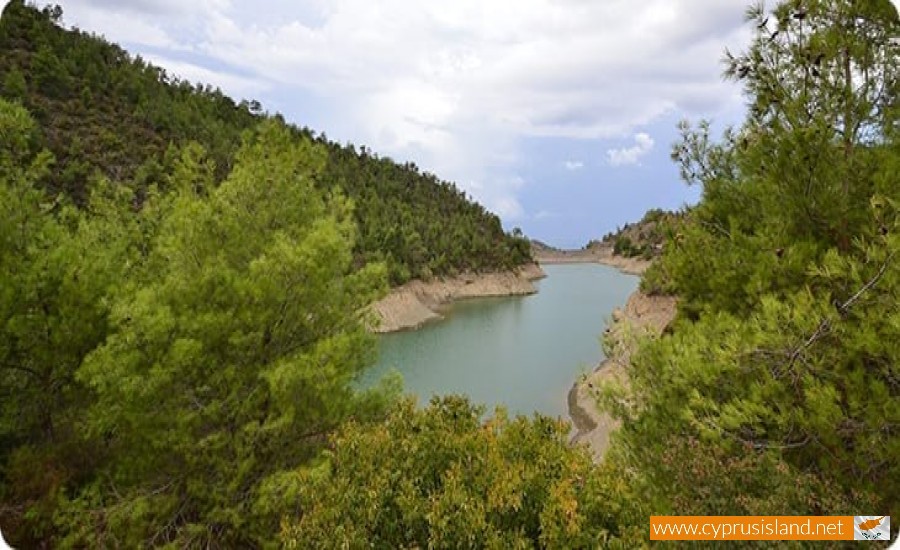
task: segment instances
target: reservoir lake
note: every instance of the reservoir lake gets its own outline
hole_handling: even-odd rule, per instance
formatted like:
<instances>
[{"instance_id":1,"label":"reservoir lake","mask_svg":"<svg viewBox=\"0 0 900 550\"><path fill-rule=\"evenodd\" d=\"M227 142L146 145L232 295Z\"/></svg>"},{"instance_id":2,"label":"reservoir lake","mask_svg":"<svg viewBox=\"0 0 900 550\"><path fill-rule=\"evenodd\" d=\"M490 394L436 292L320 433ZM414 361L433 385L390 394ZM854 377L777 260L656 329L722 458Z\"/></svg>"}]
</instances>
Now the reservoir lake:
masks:
<instances>
[{"instance_id":1,"label":"reservoir lake","mask_svg":"<svg viewBox=\"0 0 900 550\"><path fill-rule=\"evenodd\" d=\"M531 296L477 299L455 302L446 312L446 318L415 330L379 335L379 356L377 364L363 374L361 385L370 385L393 368L402 375L406 391L417 395L420 406L425 405L433 394L463 393L469 395L473 402L487 405L489 413L497 405L505 405L511 415L538 412L553 416L567 417L567 393L580 374L594 369L603 357L600 337L615 307L623 307L629 295L638 288L639 278L611 267L595 264L542 265L548 277L536 282L540 292Z\"/></svg>"}]
</instances>

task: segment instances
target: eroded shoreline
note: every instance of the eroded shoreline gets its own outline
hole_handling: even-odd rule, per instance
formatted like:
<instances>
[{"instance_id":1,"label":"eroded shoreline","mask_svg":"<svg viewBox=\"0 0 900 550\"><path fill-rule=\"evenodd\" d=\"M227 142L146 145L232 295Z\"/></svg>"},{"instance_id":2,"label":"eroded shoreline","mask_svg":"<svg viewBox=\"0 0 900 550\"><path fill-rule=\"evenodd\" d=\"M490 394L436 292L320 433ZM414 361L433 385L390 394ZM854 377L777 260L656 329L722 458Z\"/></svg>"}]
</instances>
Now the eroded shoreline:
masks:
<instances>
[{"instance_id":1,"label":"eroded shoreline","mask_svg":"<svg viewBox=\"0 0 900 550\"><path fill-rule=\"evenodd\" d=\"M609 445L610 434L618 427L618 422L605 412L598 410L597 397L600 388L604 383L611 382L627 385L631 355L635 349L637 338L644 336L658 337L675 317L676 309L676 298L669 296L650 296L638 290L631 294L624 308L616 308L612 314L612 323L606 330L605 336L610 344L610 355L596 367L594 371L574 383L568 395L569 414L573 424L573 433L570 440L572 444L587 444L596 462L601 460Z\"/></svg>"},{"instance_id":2,"label":"eroded shoreline","mask_svg":"<svg viewBox=\"0 0 900 550\"><path fill-rule=\"evenodd\" d=\"M471 298L531 295L538 291L532 282L546 276L539 264L569 264L594 263L614 267L627 274L641 275L651 263L643 259L614 256L611 250L586 251L561 251L548 255L538 255L537 263L527 265L513 271L482 274L470 274L427 282L414 280L394 289L384 298L371 306L380 321L378 326L372 328L373 332L384 333L416 329L429 322L443 319L442 311L454 302ZM568 411L573 427L570 441L572 445L586 444L596 462L600 460L608 448L610 435L619 424L606 413L597 409L597 394L600 387L609 380L627 385L628 379L627 372L637 336L645 335L658 336L674 318L676 309L676 298L667 296L649 296L637 290L629 296L625 306L613 309L611 325L606 328L606 336L611 344L611 353L592 372L574 382L567 396Z\"/></svg>"},{"instance_id":3,"label":"eroded shoreline","mask_svg":"<svg viewBox=\"0 0 900 550\"><path fill-rule=\"evenodd\" d=\"M441 310L456 301L473 298L513 296L522 296L537 293L533 281L547 276L538 264L528 264L512 271L478 274L468 274L426 282L414 280L394 289L386 296L372 305L370 310L375 314L378 323L370 329L377 333L385 333L416 329L429 322L443 318Z\"/></svg>"}]
</instances>

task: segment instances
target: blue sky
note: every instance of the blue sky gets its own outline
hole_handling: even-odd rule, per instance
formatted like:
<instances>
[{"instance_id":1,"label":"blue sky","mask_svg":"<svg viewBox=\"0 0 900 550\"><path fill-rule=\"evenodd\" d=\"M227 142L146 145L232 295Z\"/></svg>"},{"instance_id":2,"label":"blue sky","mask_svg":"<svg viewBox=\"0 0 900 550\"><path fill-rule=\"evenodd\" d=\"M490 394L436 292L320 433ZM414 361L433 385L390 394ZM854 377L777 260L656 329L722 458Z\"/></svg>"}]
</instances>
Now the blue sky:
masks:
<instances>
[{"instance_id":1,"label":"blue sky","mask_svg":"<svg viewBox=\"0 0 900 550\"><path fill-rule=\"evenodd\" d=\"M266 0L61 0L65 24L103 35L182 78L216 85L235 98L258 99L269 112L281 112L289 121L310 127L337 141L366 145L383 156L414 163L456 184L502 218L505 228L521 227L528 235L562 247L579 247L656 207L673 209L697 200L699 190L683 186L669 157L679 119L711 119L718 130L741 121L744 109L739 87L721 80L723 49L741 50L749 39L749 29L742 23L745 0L438 0Z\"/></svg>"}]
</instances>

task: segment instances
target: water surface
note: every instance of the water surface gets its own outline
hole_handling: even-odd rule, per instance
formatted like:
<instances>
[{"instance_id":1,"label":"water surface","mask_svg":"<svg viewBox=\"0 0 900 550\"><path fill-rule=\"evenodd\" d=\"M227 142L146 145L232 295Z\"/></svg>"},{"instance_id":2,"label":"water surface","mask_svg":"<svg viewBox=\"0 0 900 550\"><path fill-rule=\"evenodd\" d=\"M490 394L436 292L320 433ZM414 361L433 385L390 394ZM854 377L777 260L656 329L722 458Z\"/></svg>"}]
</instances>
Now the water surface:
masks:
<instances>
[{"instance_id":1,"label":"water surface","mask_svg":"<svg viewBox=\"0 0 900 550\"><path fill-rule=\"evenodd\" d=\"M407 391L418 395L420 404L426 404L432 394L465 393L475 402L487 404L490 409L499 404L505 405L511 414L539 412L555 416L567 416L567 393L579 374L593 369L603 357L600 336L613 309L624 304L629 294L637 288L639 277L624 274L613 268L594 264L544 265L548 277L538 282L539 292L533 296L468 300L455 303L444 320L429 324L415 331L380 335L380 356L377 364L364 375L363 384L371 383L393 368L402 374Z\"/></svg>"}]
</instances>

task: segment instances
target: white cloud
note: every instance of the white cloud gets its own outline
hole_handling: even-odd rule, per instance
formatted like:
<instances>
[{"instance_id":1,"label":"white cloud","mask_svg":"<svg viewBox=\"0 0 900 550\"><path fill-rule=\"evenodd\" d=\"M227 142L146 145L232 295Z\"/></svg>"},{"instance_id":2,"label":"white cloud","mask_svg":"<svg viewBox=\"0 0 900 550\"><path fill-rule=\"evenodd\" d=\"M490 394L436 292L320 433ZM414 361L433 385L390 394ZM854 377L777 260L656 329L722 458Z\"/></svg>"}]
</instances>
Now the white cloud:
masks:
<instances>
[{"instance_id":1,"label":"white cloud","mask_svg":"<svg viewBox=\"0 0 900 550\"><path fill-rule=\"evenodd\" d=\"M489 179L489 183L482 179L470 180L461 180L457 182L458 186L475 198L489 210L500 216L506 222L519 220L526 217L525 210L516 196L517 191L525 186L525 180L518 176L496 176Z\"/></svg>"},{"instance_id":2,"label":"white cloud","mask_svg":"<svg viewBox=\"0 0 900 550\"><path fill-rule=\"evenodd\" d=\"M570 160L566 160L564 164L565 169L569 171L576 171L581 169L584 167L584 163L582 161Z\"/></svg>"},{"instance_id":3,"label":"white cloud","mask_svg":"<svg viewBox=\"0 0 900 550\"><path fill-rule=\"evenodd\" d=\"M488 200L486 206L506 221L515 221L524 218L524 209L516 198L511 196L504 196L494 200Z\"/></svg>"},{"instance_id":4,"label":"white cloud","mask_svg":"<svg viewBox=\"0 0 900 550\"><path fill-rule=\"evenodd\" d=\"M519 143L527 137L606 138L628 134L670 113L710 117L741 105L738 86L722 82L720 60L724 46L740 49L750 36L742 21L746 0L603 0L455 0L327 0L252 2L244 0L61 0L66 11L66 20L119 41L158 48L159 60L180 58L175 49L191 50L193 67L167 66L189 78L206 77L230 93L250 93L270 85L284 96L296 91L320 97L328 108L328 135L368 146L384 155L411 160L470 191L478 199L501 214L523 215L507 180L521 159ZM213 73L200 72L200 62Z\"/></svg>"},{"instance_id":5,"label":"white cloud","mask_svg":"<svg viewBox=\"0 0 900 550\"><path fill-rule=\"evenodd\" d=\"M187 2L180 0L75 0L68 2L64 2L64 7L73 6L80 7L85 4L108 13L114 13L123 12L148 16L168 16L172 15L181 16L207 12L211 10L219 10L226 9L229 5L229 0L194 0Z\"/></svg>"},{"instance_id":6,"label":"white cloud","mask_svg":"<svg viewBox=\"0 0 900 550\"><path fill-rule=\"evenodd\" d=\"M165 68L168 74L176 76L181 79L190 81L195 84L200 83L208 84L214 87L220 87L237 96L233 99L249 99L257 96L262 92L269 88L268 84L256 79L240 76L229 72L212 70L195 64L174 60L153 54L149 54L144 58L154 65Z\"/></svg>"},{"instance_id":7,"label":"white cloud","mask_svg":"<svg viewBox=\"0 0 900 550\"><path fill-rule=\"evenodd\" d=\"M145 21L130 14L100 10L91 7L79 12L78 23L82 30L97 32L104 35L108 40L119 43L126 42L154 48L174 50L186 50L190 48L186 45L180 44L165 30L161 26ZM66 15L65 20L71 19Z\"/></svg>"},{"instance_id":8,"label":"white cloud","mask_svg":"<svg viewBox=\"0 0 900 550\"><path fill-rule=\"evenodd\" d=\"M634 137L635 145L625 148L607 150L607 156L609 164L613 166L632 165L637 164L642 157L652 150L655 141L646 133L637 133Z\"/></svg>"},{"instance_id":9,"label":"white cloud","mask_svg":"<svg viewBox=\"0 0 900 550\"><path fill-rule=\"evenodd\" d=\"M719 61L724 45L739 43L744 0L655 0L637 6L629 0L600 2L534 0L456 1L385 0L376 5L368 0L338 0L318 3L317 17L299 16L287 5L279 5L284 14L277 23L258 25L242 3L207 13L200 49L213 58L288 87L300 87L330 98L347 117L334 123L361 134L349 137L391 154L407 154L407 147L419 146L439 157L450 140L460 142L463 129L474 124L491 144L499 137L548 136L588 138L610 137L647 124L666 113L683 110L709 115L737 102L737 88L721 81ZM467 140L459 144L468 154L483 143Z\"/></svg>"}]
</instances>

